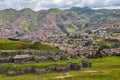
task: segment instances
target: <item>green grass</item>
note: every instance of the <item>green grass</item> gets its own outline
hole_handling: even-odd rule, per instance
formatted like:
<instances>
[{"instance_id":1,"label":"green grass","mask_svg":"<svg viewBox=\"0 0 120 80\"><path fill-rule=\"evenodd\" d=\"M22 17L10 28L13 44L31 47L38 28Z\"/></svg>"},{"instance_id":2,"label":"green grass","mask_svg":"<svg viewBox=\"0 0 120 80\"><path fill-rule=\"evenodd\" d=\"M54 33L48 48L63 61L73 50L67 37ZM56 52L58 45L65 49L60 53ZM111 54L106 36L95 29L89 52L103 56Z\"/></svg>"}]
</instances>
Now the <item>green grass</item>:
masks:
<instances>
[{"instance_id":1,"label":"green grass","mask_svg":"<svg viewBox=\"0 0 120 80\"><path fill-rule=\"evenodd\" d=\"M109 48L120 47L120 41L116 39L97 39L93 41L92 44L102 44L109 47Z\"/></svg>"},{"instance_id":2,"label":"green grass","mask_svg":"<svg viewBox=\"0 0 120 80\"><path fill-rule=\"evenodd\" d=\"M32 49L37 50L57 50L57 48L50 46L46 44L36 43L38 44L33 44L29 47Z\"/></svg>"},{"instance_id":3,"label":"green grass","mask_svg":"<svg viewBox=\"0 0 120 80\"><path fill-rule=\"evenodd\" d=\"M44 44L38 43L37 44L29 42L18 41L14 41L4 38L0 38L0 50L23 50L28 49L41 50L57 50L57 48Z\"/></svg>"},{"instance_id":4,"label":"green grass","mask_svg":"<svg viewBox=\"0 0 120 80\"><path fill-rule=\"evenodd\" d=\"M4 75L0 75L0 80L120 80L120 57L107 57L105 58L93 59L91 60L93 64L93 67L91 68L86 68L82 71L70 71L66 73L60 73L54 72L40 75L36 75L30 74L23 75L12 77L7 77ZM60 79L57 77L59 77L61 76L64 78ZM78 61L79 63L79 60L72 60L76 62ZM65 63L65 61L61 62L59 63ZM46 65L50 64L48 63L50 62L46 63ZM69 76L70 75L72 76Z\"/></svg>"}]
</instances>

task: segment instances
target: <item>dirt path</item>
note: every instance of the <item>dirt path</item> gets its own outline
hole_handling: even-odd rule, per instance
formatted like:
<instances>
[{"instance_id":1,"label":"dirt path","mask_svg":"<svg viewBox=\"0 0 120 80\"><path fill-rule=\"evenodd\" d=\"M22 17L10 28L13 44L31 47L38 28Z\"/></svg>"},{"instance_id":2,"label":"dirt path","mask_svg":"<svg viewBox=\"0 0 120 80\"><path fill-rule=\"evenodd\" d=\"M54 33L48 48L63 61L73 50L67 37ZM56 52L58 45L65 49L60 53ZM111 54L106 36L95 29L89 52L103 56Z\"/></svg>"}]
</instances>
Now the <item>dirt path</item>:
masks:
<instances>
[{"instance_id":1,"label":"dirt path","mask_svg":"<svg viewBox=\"0 0 120 80\"><path fill-rule=\"evenodd\" d=\"M62 79L68 77L72 77L77 75L74 75L67 73L65 74L60 74L60 75L55 77L54 79Z\"/></svg>"},{"instance_id":2,"label":"dirt path","mask_svg":"<svg viewBox=\"0 0 120 80\"><path fill-rule=\"evenodd\" d=\"M54 79L63 79L67 77L72 77L80 75L78 74L77 74L73 75L75 74L66 73L64 74L60 74L60 75L55 77ZM99 71L94 70L90 70L88 71L83 71L81 72L88 73L95 73Z\"/></svg>"},{"instance_id":3,"label":"dirt path","mask_svg":"<svg viewBox=\"0 0 120 80\"><path fill-rule=\"evenodd\" d=\"M95 73L99 71L94 70L90 70L88 71L84 71L82 72L89 73Z\"/></svg>"}]
</instances>

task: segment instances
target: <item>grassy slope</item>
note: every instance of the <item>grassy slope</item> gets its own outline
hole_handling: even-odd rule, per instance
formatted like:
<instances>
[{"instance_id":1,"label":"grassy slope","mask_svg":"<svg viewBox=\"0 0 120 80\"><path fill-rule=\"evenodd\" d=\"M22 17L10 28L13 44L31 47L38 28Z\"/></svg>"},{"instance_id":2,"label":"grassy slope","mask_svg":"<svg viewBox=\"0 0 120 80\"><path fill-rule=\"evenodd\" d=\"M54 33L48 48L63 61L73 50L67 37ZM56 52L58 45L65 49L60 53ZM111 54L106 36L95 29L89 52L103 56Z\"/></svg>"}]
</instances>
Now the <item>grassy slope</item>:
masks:
<instances>
[{"instance_id":1,"label":"grassy slope","mask_svg":"<svg viewBox=\"0 0 120 80\"><path fill-rule=\"evenodd\" d=\"M120 46L120 41L116 39L97 39L95 40L91 43L96 44L102 44L107 46L111 48L113 47L113 48L117 46L117 47Z\"/></svg>"},{"instance_id":2,"label":"grassy slope","mask_svg":"<svg viewBox=\"0 0 120 80\"><path fill-rule=\"evenodd\" d=\"M120 58L118 57L105 57L107 58L92 59L93 65L93 67L88 69L84 69L83 71L72 71L62 74L64 73L56 73L56 72L40 75L36 75L30 74L22 75L14 77L7 77L4 75L0 75L0 80L120 80ZM61 76L65 78L61 79L57 79L59 78L56 78ZM66 77L70 75L71 75L71 77Z\"/></svg>"},{"instance_id":3,"label":"grassy slope","mask_svg":"<svg viewBox=\"0 0 120 80\"><path fill-rule=\"evenodd\" d=\"M23 50L28 49L41 50L56 50L56 48L45 44L41 44L39 43L35 45L33 43L29 42L16 41L12 41L4 38L0 38L0 50Z\"/></svg>"}]
</instances>

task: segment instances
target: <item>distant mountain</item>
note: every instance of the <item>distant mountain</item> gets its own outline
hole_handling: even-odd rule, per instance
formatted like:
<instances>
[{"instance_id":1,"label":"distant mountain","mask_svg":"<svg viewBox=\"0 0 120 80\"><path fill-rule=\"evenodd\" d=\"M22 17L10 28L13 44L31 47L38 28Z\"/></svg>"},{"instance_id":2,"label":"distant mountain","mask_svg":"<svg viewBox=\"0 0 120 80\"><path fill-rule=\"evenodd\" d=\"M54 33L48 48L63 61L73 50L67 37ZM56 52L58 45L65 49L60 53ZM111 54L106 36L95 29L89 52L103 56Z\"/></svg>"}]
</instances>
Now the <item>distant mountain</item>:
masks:
<instances>
[{"instance_id":1,"label":"distant mountain","mask_svg":"<svg viewBox=\"0 0 120 80\"><path fill-rule=\"evenodd\" d=\"M76 30L93 29L100 27L111 27L120 26L120 9L107 10L107 9L94 10L88 7L81 8L79 7L72 7L74 8L63 10L62 10L55 8L56 9L43 10L36 12L28 8L20 10L8 9L0 11L0 37L4 37L21 38L30 38L35 37L35 36L43 39L44 38L52 35L59 34L66 34L75 32Z\"/></svg>"}]
</instances>

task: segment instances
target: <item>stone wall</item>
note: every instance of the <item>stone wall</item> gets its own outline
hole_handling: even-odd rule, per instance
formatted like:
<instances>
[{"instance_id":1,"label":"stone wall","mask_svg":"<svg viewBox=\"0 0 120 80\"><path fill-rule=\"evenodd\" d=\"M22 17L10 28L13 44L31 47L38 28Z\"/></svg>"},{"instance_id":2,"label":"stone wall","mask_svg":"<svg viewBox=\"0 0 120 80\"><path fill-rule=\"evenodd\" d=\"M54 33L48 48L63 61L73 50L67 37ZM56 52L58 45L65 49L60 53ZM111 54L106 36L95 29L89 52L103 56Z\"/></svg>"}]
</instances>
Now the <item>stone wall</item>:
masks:
<instances>
[{"instance_id":1,"label":"stone wall","mask_svg":"<svg viewBox=\"0 0 120 80\"><path fill-rule=\"evenodd\" d=\"M69 64L65 67L60 67L56 65L57 66L52 66L45 69L40 69L31 67L29 68L25 68L19 71L9 71L5 68L0 68L0 74L6 74L6 76L14 76L26 74L32 73L38 75L47 73L52 72L61 72L59 73L63 72L62 73L72 70L79 70L79 71L83 70L84 66L85 67L89 68L93 66L92 65L90 62L83 62L80 64L69 62L71 63L67 63Z\"/></svg>"}]
</instances>

